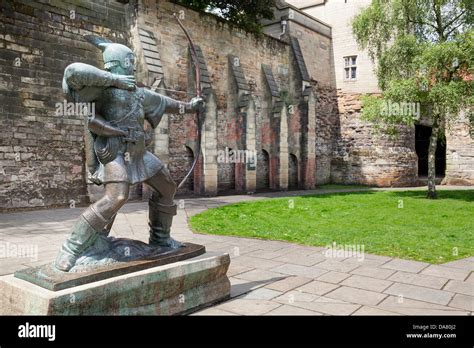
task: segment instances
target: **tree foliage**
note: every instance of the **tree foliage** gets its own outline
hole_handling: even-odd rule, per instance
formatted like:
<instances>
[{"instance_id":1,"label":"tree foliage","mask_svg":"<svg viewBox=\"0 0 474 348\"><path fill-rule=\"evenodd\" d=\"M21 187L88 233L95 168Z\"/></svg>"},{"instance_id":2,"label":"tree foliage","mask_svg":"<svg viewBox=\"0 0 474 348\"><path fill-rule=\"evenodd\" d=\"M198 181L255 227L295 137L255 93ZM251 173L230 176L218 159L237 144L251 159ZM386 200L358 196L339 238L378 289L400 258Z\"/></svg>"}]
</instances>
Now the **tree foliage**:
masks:
<instances>
[{"instance_id":1,"label":"tree foliage","mask_svg":"<svg viewBox=\"0 0 474 348\"><path fill-rule=\"evenodd\" d=\"M433 126L433 132L443 133L444 127L448 126L451 120L458 117L460 110L471 109L474 102L472 77L473 77L474 55L473 4L472 0L373 0L371 4L355 17L352 24L354 35L361 48L368 50L370 56L377 64L376 72L379 86L382 92L382 97L366 96L363 101L362 117L389 134L396 135L400 124L412 125L419 119L419 114L410 114L383 110L387 103L408 103L420 105L420 114L429 119ZM433 161L434 169L434 154L428 159ZM430 141L436 141L437 133Z\"/></svg>"},{"instance_id":2,"label":"tree foliage","mask_svg":"<svg viewBox=\"0 0 474 348\"><path fill-rule=\"evenodd\" d=\"M175 0L174 2L202 12L210 12L215 14L226 20L231 24L250 32L257 33L261 33L262 27L260 23L260 19L273 19L274 15L273 10L275 6L275 0L233 0L229 1L217 0Z\"/></svg>"}]
</instances>

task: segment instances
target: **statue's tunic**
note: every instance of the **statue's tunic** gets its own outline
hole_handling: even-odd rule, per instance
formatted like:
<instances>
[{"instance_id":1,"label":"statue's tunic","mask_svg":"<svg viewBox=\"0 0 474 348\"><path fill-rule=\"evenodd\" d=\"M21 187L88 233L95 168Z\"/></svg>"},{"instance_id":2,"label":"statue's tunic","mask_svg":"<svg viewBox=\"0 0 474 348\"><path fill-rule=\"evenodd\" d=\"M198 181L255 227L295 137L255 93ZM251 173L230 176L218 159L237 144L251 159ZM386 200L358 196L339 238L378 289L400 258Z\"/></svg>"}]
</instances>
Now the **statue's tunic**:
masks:
<instances>
[{"instance_id":1,"label":"statue's tunic","mask_svg":"<svg viewBox=\"0 0 474 348\"><path fill-rule=\"evenodd\" d=\"M133 91L126 90L113 87L84 87L80 89L73 88L75 84L84 86L83 75L69 77L67 82L63 80L63 88L72 99L78 102L90 102L95 103L95 112L102 117L112 125L127 132L129 136L107 137L95 134L93 147L99 163L95 173L91 173L94 179L103 183L116 182L128 182L132 184L145 181L163 168L164 164L154 155L146 150L144 123L145 118L154 129L160 121L170 99L159 94L143 88L137 88Z\"/></svg>"}]
</instances>

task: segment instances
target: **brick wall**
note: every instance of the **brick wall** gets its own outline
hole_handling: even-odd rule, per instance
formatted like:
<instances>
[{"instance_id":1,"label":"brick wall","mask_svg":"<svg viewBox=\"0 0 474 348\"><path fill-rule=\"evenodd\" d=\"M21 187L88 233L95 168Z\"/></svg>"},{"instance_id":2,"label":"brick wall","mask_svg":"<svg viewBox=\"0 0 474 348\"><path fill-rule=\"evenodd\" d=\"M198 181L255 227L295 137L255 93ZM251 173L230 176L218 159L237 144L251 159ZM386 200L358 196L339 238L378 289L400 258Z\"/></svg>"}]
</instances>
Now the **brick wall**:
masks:
<instances>
[{"instance_id":1,"label":"brick wall","mask_svg":"<svg viewBox=\"0 0 474 348\"><path fill-rule=\"evenodd\" d=\"M189 78L188 55L188 43L181 29L172 16L173 13L183 14L183 22L191 34L196 44L200 46L208 68L212 89L216 96L217 108L217 125L215 130L218 151L224 151L226 147L235 150L246 150L243 140L245 129L245 118L240 115L237 109L238 91L232 78L228 59L229 55L236 56L242 68L252 96L262 101L266 92L262 74L262 63L271 66L277 83L282 86L288 85L288 66L290 58L290 50L287 44L266 36L259 38L238 29L230 29L227 25L213 16L199 14L180 6L165 2L148 1L139 6L139 16L143 16L156 35L167 88L185 90L193 94L194 89L193 78ZM187 137L180 133L192 125L180 128L185 118L192 119L191 115L172 115L177 125L170 129L170 169L173 176L178 178L183 171L179 172L173 163L179 162ZM273 147L278 146L273 142L265 140L265 135L270 131L269 113L264 110L258 113L255 123L257 152L264 146ZM216 162L218 168L218 185L220 191L227 191L235 187L236 164Z\"/></svg>"},{"instance_id":2,"label":"brick wall","mask_svg":"<svg viewBox=\"0 0 474 348\"><path fill-rule=\"evenodd\" d=\"M216 103L216 126L213 132L217 140L217 150L228 148L245 150L244 136L246 117L242 117L235 106L237 95L232 86L227 58L230 53L239 57L252 97L259 105L255 116L256 150L261 152L263 147L278 152L279 144L266 136L271 130L271 112L263 112L262 103L266 92L262 77L262 63L272 68L276 83L284 89L289 85L289 67L291 56L288 44L266 36L258 38L238 29L233 29L212 15L203 15L165 1L133 1L126 5L113 1L92 2L84 0L50 4L5 1L0 16L6 32L0 36L2 79L1 95L2 135L0 142L1 208L80 205L99 196L101 191L94 186L87 191L84 166L83 118L79 116L60 117L55 114L56 104L64 102L61 84L64 68L73 62L82 62L101 67L102 61L100 52L81 37L85 34L96 34L131 46L134 41L130 28L139 20L153 33L163 69L163 82L161 87L194 93L193 74L189 64L188 43L181 29L173 17L173 13L184 13L182 20L201 49L206 62ZM169 135L167 160L171 174L178 183L189 169L197 135L194 115L169 114L167 118L167 129L163 130ZM236 171L232 164L219 164L214 156L213 161L217 165L222 188L235 180L230 177L243 171L244 167ZM191 96L167 92L174 99L189 100ZM196 173L200 175L205 171L198 166ZM186 185L182 192L190 191L191 185ZM19 57L19 65L14 65Z\"/></svg>"},{"instance_id":3,"label":"brick wall","mask_svg":"<svg viewBox=\"0 0 474 348\"><path fill-rule=\"evenodd\" d=\"M373 136L370 125L360 120L359 94L336 89L333 66L333 43L328 35L292 21L284 40L267 36L257 37L228 25L214 16L198 13L166 1L148 0L132 1L126 5L110 0L95 2L86 0L42 3L38 2L3 0L0 15L0 21L4 29L0 36L0 209L85 204L89 199L84 168L83 118L79 116L59 116L55 115L56 103L64 102L61 83L64 68L73 62L83 62L100 67L102 63L101 52L83 40L82 35L93 33L133 47L139 57L139 78L151 83L140 43L140 29L146 29L147 40L156 44L151 54L157 57L159 88L179 90L190 94L163 92L176 99L189 100L195 92L194 75L189 62L188 42L172 14L177 12L202 51L209 77L210 99L204 133L206 154L195 170L194 183L189 183L180 191L213 194L233 187L244 192L251 182L257 189L294 187L309 188L329 182L370 184L384 186L404 186L416 183L417 158L414 149L414 131L406 128L398 140ZM189 170L196 149L197 133L195 115L168 114L156 132L153 151L166 162L175 181L179 182ZM453 135L448 137L448 161L447 176L451 183L472 183L472 137L466 134L465 123L456 125ZM217 162L217 151L226 149L245 150L247 145L253 143L258 154L257 167L252 175L245 166ZM251 106L238 107L242 92L232 78L228 55L237 56L247 83ZM288 35L298 38L310 78L311 93L305 94L293 51L289 44ZM262 69L262 63L270 67L276 84L283 95L271 96ZM269 162L264 162L263 149L269 154ZM255 136L247 137L248 129L254 129ZM136 194L142 192L137 185Z\"/></svg>"},{"instance_id":4,"label":"brick wall","mask_svg":"<svg viewBox=\"0 0 474 348\"><path fill-rule=\"evenodd\" d=\"M114 1L87 2L67 1L55 1L50 4L30 1L18 1L3 0L0 13L1 31L0 40L0 208L31 207L82 204L86 201L86 185L84 177L84 159L83 120L80 116L56 116L56 104L64 101L61 85L64 68L69 64L76 61L97 65L101 61L100 52L82 39L81 35L95 33L123 43L127 41L125 15L127 6Z\"/></svg>"}]
</instances>

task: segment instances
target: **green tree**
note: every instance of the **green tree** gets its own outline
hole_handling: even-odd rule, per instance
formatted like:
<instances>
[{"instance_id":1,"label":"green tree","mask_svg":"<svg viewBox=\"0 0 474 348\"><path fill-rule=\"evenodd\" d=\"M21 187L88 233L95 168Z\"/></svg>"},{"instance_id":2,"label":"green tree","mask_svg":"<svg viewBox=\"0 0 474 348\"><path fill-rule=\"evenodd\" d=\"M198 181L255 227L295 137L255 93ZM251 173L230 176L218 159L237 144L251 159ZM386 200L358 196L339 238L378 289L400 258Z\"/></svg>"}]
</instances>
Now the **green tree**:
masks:
<instances>
[{"instance_id":1,"label":"green tree","mask_svg":"<svg viewBox=\"0 0 474 348\"><path fill-rule=\"evenodd\" d=\"M470 0L373 0L371 5L361 11L354 19L352 25L353 32L360 47L368 50L370 57L377 64L376 72L382 96L364 96L363 102L362 118L373 123L375 128L396 137L400 125L412 126L418 120L419 114L403 112L389 107L393 102L402 107L406 103L418 103L422 115L428 118L432 125L428 158L428 198L436 198L435 174L435 155L438 137L444 132L451 122L458 117L461 110L471 110L474 101L472 84L474 52L473 7L474 2Z\"/></svg>"},{"instance_id":2,"label":"green tree","mask_svg":"<svg viewBox=\"0 0 474 348\"><path fill-rule=\"evenodd\" d=\"M175 0L174 2L202 12L210 12L215 14L226 20L233 25L254 33L261 33L262 27L260 23L260 19L273 19L274 16L275 0L235 0L231 1L215 0Z\"/></svg>"}]
</instances>

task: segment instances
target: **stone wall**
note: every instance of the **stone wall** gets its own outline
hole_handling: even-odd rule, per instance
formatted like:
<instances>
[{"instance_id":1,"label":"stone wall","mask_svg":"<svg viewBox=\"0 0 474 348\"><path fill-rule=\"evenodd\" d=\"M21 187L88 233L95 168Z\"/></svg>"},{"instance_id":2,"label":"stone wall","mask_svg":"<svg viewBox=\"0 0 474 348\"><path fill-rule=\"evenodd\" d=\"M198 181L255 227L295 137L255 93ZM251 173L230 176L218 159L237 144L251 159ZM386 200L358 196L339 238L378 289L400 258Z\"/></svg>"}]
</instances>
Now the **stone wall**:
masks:
<instances>
[{"instance_id":1,"label":"stone wall","mask_svg":"<svg viewBox=\"0 0 474 348\"><path fill-rule=\"evenodd\" d=\"M338 107L339 117L335 126L336 132L336 141L331 166L331 181L335 183L348 184L358 184L382 186L406 186L415 185L417 178L417 158L415 150L414 127L400 129L400 135L395 139L389 139L386 135L374 133L370 124L360 119L361 104L360 95L338 92Z\"/></svg>"},{"instance_id":2,"label":"stone wall","mask_svg":"<svg viewBox=\"0 0 474 348\"><path fill-rule=\"evenodd\" d=\"M205 84L208 102L203 139L205 154L198 164L192 181L183 187L181 193L193 192L211 194L230 189L247 192L260 188L287 189L289 176L288 157L300 155L302 137L299 118L287 115L290 100L268 96L268 87L263 77L262 64L268 66L280 91L288 96L295 85L299 88L295 104L297 110L301 92L301 81L291 81L290 66L294 60L289 43L268 36L256 37L241 30L229 27L226 23L212 15L201 14L166 1L145 0L133 1L125 5L115 1L92 2L84 0L50 4L7 1L1 12L1 19L6 29L0 38L2 71L1 108L3 125L0 152L2 182L0 207L4 209L26 207L79 205L100 196L100 190L86 183L84 165L83 116L56 116L55 111L56 103L64 102L61 86L62 75L65 67L72 62L82 62L101 67L102 61L100 52L81 37L85 34L97 34L114 41L130 45L137 53L138 67L137 75L140 81L175 99L188 100L196 93L193 68L190 63L187 40L173 16L176 12L199 46L206 72ZM168 114L154 133L155 145L151 148L168 166L171 173L178 183L186 174L196 153L197 135L196 119L193 114ZM263 171L244 164L218 163L216 154L226 149L245 150L250 147L260 155L265 150L269 155L269 163L262 163L264 176L256 174ZM244 89L232 79L229 56L236 56L246 85ZM297 158L298 170L292 167L292 173L301 171L305 159ZM293 128L298 128L296 133L288 132ZM316 125L312 124L311 132L315 132ZM306 167L314 171L314 164ZM141 193L141 187L136 187L136 192ZM167 90L181 91L189 94L173 92Z\"/></svg>"},{"instance_id":3,"label":"stone wall","mask_svg":"<svg viewBox=\"0 0 474 348\"><path fill-rule=\"evenodd\" d=\"M331 69L333 73L333 77L336 87L346 93L377 93L379 90L377 83L377 78L374 72L374 64L369 57L367 50L361 50L356 41L352 32L352 27L351 23L355 15L370 4L372 0L353 0L349 1L335 0L327 1L318 5L316 1L309 5L302 4L300 0L287 0L287 2L297 7L302 8L305 13L314 17L330 25L331 27L332 38ZM349 56L357 56L357 79L353 80L346 80L344 77L344 57Z\"/></svg>"},{"instance_id":4,"label":"stone wall","mask_svg":"<svg viewBox=\"0 0 474 348\"><path fill-rule=\"evenodd\" d=\"M335 88L332 79L332 72L330 68L332 59L332 44L331 37L315 32L309 28L299 23L290 20L288 30L290 35L297 38L300 44L310 78L318 82L317 84L326 88L330 87Z\"/></svg>"},{"instance_id":5,"label":"stone wall","mask_svg":"<svg viewBox=\"0 0 474 348\"><path fill-rule=\"evenodd\" d=\"M203 151L192 178L179 192L215 195L220 191L249 192L268 189L282 190L298 188L309 189L324 183L361 184L385 186L403 186L416 184L417 168L413 129L402 129L402 136L395 140L373 134L370 124L360 121L360 94L335 88L332 28L302 13L290 20L285 36L278 36L279 18L268 26L277 37L252 35L228 25L216 16L198 13L166 1L152 0L135 0L125 4L111 0L95 2L87 0L42 3L38 2L3 0L0 21L4 29L0 36L0 209L76 205L85 204L99 189L86 183L84 165L83 116L61 116L56 114L56 104L64 102L61 84L64 67L73 62L82 62L102 67L101 52L83 40L83 34L96 34L132 47L137 55L139 81L162 93L179 100L189 100L196 92L194 70L190 62L188 41L172 14L178 14L198 46L203 89L207 102L203 132L201 139ZM198 139L197 122L194 114L167 114L153 132L154 142L151 150L166 163L177 183L184 177L196 155ZM447 137L448 153L447 183L473 184L473 142L464 122L455 125ZM240 163L220 163L216 157L227 148L234 150L251 150L257 153L257 167ZM291 8L282 8L282 15L289 17ZM142 189L139 184L134 190L135 196L141 195ZM147 197L149 192L144 185L143 196Z\"/></svg>"},{"instance_id":6,"label":"stone wall","mask_svg":"<svg viewBox=\"0 0 474 348\"><path fill-rule=\"evenodd\" d=\"M331 162L336 143L337 127L339 116L337 93L333 87L316 86L315 89L316 103L315 107L317 115L316 120L316 185L326 184L331 182Z\"/></svg>"},{"instance_id":7,"label":"stone wall","mask_svg":"<svg viewBox=\"0 0 474 348\"><path fill-rule=\"evenodd\" d=\"M469 120L467 113L462 112L460 118L451 124L446 132L446 175L443 183L451 185L474 185L474 124L473 120Z\"/></svg>"},{"instance_id":8,"label":"stone wall","mask_svg":"<svg viewBox=\"0 0 474 348\"><path fill-rule=\"evenodd\" d=\"M238 29L232 29L214 16L200 14L185 8L166 2L147 1L138 5L138 18L145 18L147 27L155 34L164 74L164 83L168 89L185 90L192 94L196 92L192 77L193 73L189 65L188 44L183 32L172 15L176 13L182 16L182 22L192 34L194 41L200 47L209 75L210 87L215 95L217 108L215 129L211 127L205 127L216 139L216 151L223 151L227 148L234 150L247 150L245 141L247 117L240 113L238 104L241 94L233 80L229 56L233 56L232 64L238 62L248 86L248 94L258 101L264 99L265 86L262 80L262 63L272 67L276 82L281 85L288 85L289 48L287 44L266 36L259 38ZM198 135L185 131L193 127L194 120L192 115L168 115L173 119L174 127L169 127L169 160L171 173L176 179L181 176L176 167L187 141ZM218 190L227 192L242 186L242 175L235 163L218 163L216 155L209 157L210 164L217 166L217 182ZM253 125L256 132L256 150L260 151L263 145L262 136L270 131L269 124L264 120L268 115L259 112ZM267 143L266 146L278 146L273 143ZM191 124L184 123L187 118ZM179 96L170 93L174 98Z\"/></svg>"},{"instance_id":9,"label":"stone wall","mask_svg":"<svg viewBox=\"0 0 474 348\"><path fill-rule=\"evenodd\" d=\"M84 166L83 120L81 116L56 116L56 103L64 103L64 98L61 86L63 71L68 64L77 61L97 65L101 60L100 51L82 39L82 35L92 33L105 36L117 42L126 43L128 34L124 19L128 7L115 1L88 2L68 1L58 1L47 3L17 0L4 0L1 5L0 18L2 28L0 38L0 208L59 206L84 204L87 200Z\"/></svg>"}]
</instances>

